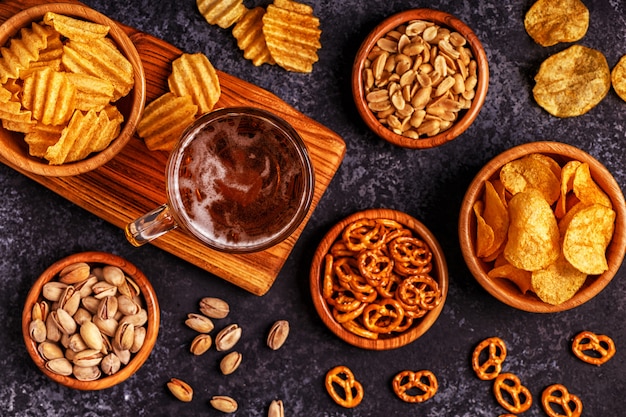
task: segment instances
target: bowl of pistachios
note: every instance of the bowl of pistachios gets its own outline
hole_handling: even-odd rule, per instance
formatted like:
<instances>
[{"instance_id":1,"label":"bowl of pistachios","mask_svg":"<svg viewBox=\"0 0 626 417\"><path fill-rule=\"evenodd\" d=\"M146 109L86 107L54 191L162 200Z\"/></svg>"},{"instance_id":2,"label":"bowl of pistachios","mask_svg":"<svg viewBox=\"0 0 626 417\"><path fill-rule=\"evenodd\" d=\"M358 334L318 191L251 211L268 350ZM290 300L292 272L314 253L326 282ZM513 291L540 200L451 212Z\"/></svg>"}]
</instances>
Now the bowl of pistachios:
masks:
<instances>
[{"instance_id":1,"label":"bowl of pistachios","mask_svg":"<svg viewBox=\"0 0 626 417\"><path fill-rule=\"evenodd\" d=\"M155 291L146 276L135 266L119 256L102 252L82 252L59 260L46 269L35 282L27 296L22 314L22 332L27 351L38 368L51 379L67 387L82 390L99 390L111 387L124 381L133 375L147 360L156 342L160 319L160 311Z\"/></svg>"}]
</instances>

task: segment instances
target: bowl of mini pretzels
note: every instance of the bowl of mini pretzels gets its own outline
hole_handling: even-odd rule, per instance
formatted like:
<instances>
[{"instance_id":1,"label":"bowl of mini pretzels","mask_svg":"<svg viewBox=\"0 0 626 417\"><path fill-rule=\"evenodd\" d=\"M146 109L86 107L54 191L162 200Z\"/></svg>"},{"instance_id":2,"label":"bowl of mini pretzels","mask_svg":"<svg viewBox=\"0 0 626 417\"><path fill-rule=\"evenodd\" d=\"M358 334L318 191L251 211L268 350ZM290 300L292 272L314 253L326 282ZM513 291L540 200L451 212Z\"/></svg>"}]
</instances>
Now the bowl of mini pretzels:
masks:
<instances>
[{"instance_id":1,"label":"bowl of mini pretzels","mask_svg":"<svg viewBox=\"0 0 626 417\"><path fill-rule=\"evenodd\" d=\"M407 214L391 209L370 209L352 214L334 225L323 238L314 255L310 272L310 289L315 307L325 325L339 338L352 345L371 350L386 350L400 347L412 342L423 335L436 321L443 308L448 290L448 270L443 252L436 238L426 226Z\"/></svg>"}]
</instances>

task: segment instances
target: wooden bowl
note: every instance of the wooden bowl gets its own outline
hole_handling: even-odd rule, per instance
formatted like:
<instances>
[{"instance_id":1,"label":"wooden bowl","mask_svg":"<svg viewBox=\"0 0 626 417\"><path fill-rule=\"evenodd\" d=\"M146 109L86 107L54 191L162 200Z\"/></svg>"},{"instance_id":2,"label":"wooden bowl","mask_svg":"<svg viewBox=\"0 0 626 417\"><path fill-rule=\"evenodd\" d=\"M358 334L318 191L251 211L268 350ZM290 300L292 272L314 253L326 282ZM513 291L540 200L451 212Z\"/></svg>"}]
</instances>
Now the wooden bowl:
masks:
<instances>
[{"instance_id":1,"label":"wooden bowl","mask_svg":"<svg viewBox=\"0 0 626 417\"><path fill-rule=\"evenodd\" d=\"M436 147L452 140L459 136L471 125L478 115L487 95L489 79L489 71L487 58L481 42L470 28L460 20L450 14L440 11L422 8L404 11L389 17L376 26L372 32L366 37L356 55L352 71L352 87L353 97L358 111L368 127L383 139L398 146L415 149ZM420 20L431 21L438 25L460 33L467 41L477 64L477 74L478 82L476 86L475 95L469 109L461 111L457 119L451 127L433 136L414 139L395 133L386 126L382 124L367 105L363 73L368 55L379 39L383 37L392 30L412 20Z\"/></svg>"},{"instance_id":2,"label":"wooden bowl","mask_svg":"<svg viewBox=\"0 0 626 417\"><path fill-rule=\"evenodd\" d=\"M68 387L80 390L99 390L111 387L124 381L133 375L143 364L149 356L157 340L160 321L160 311L155 291L146 276L135 266L121 257L111 254L99 252L85 252L72 255L58 261L45 270L35 282L27 296L22 314L22 331L27 351L38 368L51 379L58 383ZM29 328L32 318L33 305L43 300L42 291L44 284L50 281L57 280L59 272L69 265L83 261L92 267L110 265L116 266L122 269L127 277L131 278L140 289L143 306L147 313L146 334L144 344L137 352L132 354L131 360L116 373L107 377L104 372L100 378L92 381L81 381L72 376L63 376L52 372L45 367L45 362L38 352L37 348L38 344L30 337Z\"/></svg>"},{"instance_id":3,"label":"wooden bowl","mask_svg":"<svg viewBox=\"0 0 626 417\"><path fill-rule=\"evenodd\" d=\"M597 160L585 152L571 145L555 142L533 142L517 146L502 153L491 160L479 171L468 188L462 203L459 220L459 238L463 256L472 274L483 288L497 299L512 307L529 312L548 313L563 311L577 307L590 300L607 286L620 267L624 258L626 247L626 207L620 187L609 171ZM594 180L610 198L616 214L614 235L606 251L608 270L600 275L588 277L583 287L570 299L557 306L542 302L531 290L524 294L507 279L491 279L487 275L493 263L485 263L475 255L476 221L473 209L474 202L482 198L485 180L496 178L501 167L508 162L518 159L532 153L540 153L552 157L561 165L573 159L588 163Z\"/></svg>"},{"instance_id":4,"label":"wooden bowl","mask_svg":"<svg viewBox=\"0 0 626 417\"><path fill-rule=\"evenodd\" d=\"M109 36L116 44L118 48L131 63L134 71L134 86L127 96L119 100L115 104L125 118L118 136L105 150L92 154L84 160L60 165L50 165L45 159L30 156L23 134L7 130L0 125L0 159L19 170L42 176L69 176L81 174L97 168L108 162L127 144L134 134L137 124L143 112L146 96L145 74L139 54L131 40L121 27L112 20L96 11L80 4L56 3L46 3L21 11L4 22L0 27L0 45L7 45L10 39L19 33L20 29L28 26L35 21L41 21L46 12L52 12L82 19L110 26Z\"/></svg>"},{"instance_id":5,"label":"wooden bowl","mask_svg":"<svg viewBox=\"0 0 626 417\"><path fill-rule=\"evenodd\" d=\"M435 322L443 309L448 289L448 271L444 254L437 240L427 227L414 218L404 213L389 209L370 209L350 215L332 227L326 234L317 248L313 258L310 274L310 288L314 305L324 324L337 336L344 341L354 346L371 350L387 350L397 348L409 344L423 335ZM354 222L362 219L387 219L396 221L412 231L414 236L418 237L430 247L432 254L432 271L428 274L438 282L441 295L441 302L420 319L415 319L411 327L401 333L389 335L382 335L377 339L371 339L359 336L347 330L334 318L330 307L322 295L323 278L325 262L324 258L333 244L340 236L345 227Z\"/></svg>"}]
</instances>

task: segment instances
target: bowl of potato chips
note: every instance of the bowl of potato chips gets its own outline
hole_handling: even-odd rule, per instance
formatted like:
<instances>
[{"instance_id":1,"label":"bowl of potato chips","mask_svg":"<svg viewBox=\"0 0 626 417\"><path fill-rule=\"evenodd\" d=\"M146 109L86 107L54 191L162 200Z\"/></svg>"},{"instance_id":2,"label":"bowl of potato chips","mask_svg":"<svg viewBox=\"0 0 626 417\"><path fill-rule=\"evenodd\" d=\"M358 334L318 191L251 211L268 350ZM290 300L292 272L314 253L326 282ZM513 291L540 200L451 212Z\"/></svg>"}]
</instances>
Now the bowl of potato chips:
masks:
<instances>
[{"instance_id":1,"label":"bowl of potato chips","mask_svg":"<svg viewBox=\"0 0 626 417\"><path fill-rule=\"evenodd\" d=\"M463 200L459 221L459 239L464 258L471 272L484 289L502 302L524 311L544 313L563 311L576 307L590 300L607 286L621 266L626 248L626 207L622 191L613 176L599 161L579 148L559 142L542 141L523 144L510 149L492 159L477 174L470 185Z\"/></svg>"},{"instance_id":2,"label":"bowl of potato chips","mask_svg":"<svg viewBox=\"0 0 626 417\"><path fill-rule=\"evenodd\" d=\"M451 141L466 131L479 114L486 97L489 79L489 71L487 57L480 41L471 28L457 18L445 12L429 9L411 9L388 17L375 27L362 43L356 55L352 70L352 91L357 110L368 127L384 140L399 146L409 148L432 148Z\"/></svg>"},{"instance_id":3,"label":"bowl of potato chips","mask_svg":"<svg viewBox=\"0 0 626 417\"><path fill-rule=\"evenodd\" d=\"M40 5L21 11L4 22L0 27L0 43L2 47L0 73L0 160L21 171L44 176L65 176L81 174L97 168L112 159L131 140L145 104L145 75L140 57L133 43L121 27L101 13L79 4L51 3Z\"/></svg>"}]
</instances>

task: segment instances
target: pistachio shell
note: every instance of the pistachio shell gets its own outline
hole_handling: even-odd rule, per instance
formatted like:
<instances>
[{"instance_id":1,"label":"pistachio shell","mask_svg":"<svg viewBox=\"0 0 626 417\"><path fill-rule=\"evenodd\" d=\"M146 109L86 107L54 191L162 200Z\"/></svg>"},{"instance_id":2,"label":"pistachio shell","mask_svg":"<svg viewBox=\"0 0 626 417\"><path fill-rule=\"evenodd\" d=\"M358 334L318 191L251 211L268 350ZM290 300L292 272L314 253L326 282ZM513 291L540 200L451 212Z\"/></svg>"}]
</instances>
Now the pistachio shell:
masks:
<instances>
[{"instance_id":1,"label":"pistachio shell","mask_svg":"<svg viewBox=\"0 0 626 417\"><path fill-rule=\"evenodd\" d=\"M274 323L269 332L267 339L267 345L273 350L278 350L285 342L289 334L289 323L285 320L279 320Z\"/></svg>"},{"instance_id":2,"label":"pistachio shell","mask_svg":"<svg viewBox=\"0 0 626 417\"><path fill-rule=\"evenodd\" d=\"M242 329L236 324L232 324L227 326L219 332L216 336L215 341L216 349L219 351L225 351L231 349L238 342L240 338L242 333Z\"/></svg>"},{"instance_id":3,"label":"pistachio shell","mask_svg":"<svg viewBox=\"0 0 626 417\"><path fill-rule=\"evenodd\" d=\"M45 363L45 368L51 372L60 375L68 376L72 374L72 364L65 358L58 358L50 360Z\"/></svg>"},{"instance_id":4,"label":"pistachio shell","mask_svg":"<svg viewBox=\"0 0 626 417\"><path fill-rule=\"evenodd\" d=\"M215 396L211 398L210 403L216 410L221 411L225 413L232 413L238 410L238 404L233 398L226 396Z\"/></svg>"},{"instance_id":5,"label":"pistachio shell","mask_svg":"<svg viewBox=\"0 0 626 417\"><path fill-rule=\"evenodd\" d=\"M115 334L114 340L114 344L121 350L128 350L132 347L134 340L134 331L135 327L131 324L127 322L122 322L118 327Z\"/></svg>"},{"instance_id":6,"label":"pistachio shell","mask_svg":"<svg viewBox=\"0 0 626 417\"><path fill-rule=\"evenodd\" d=\"M204 297L200 302L199 308L202 313L206 316L210 318L221 319L226 317L229 313L229 305L223 300L218 298L212 297Z\"/></svg>"},{"instance_id":7,"label":"pistachio shell","mask_svg":"<svg viewBox=\"0 0 626 417\"><path fill-rule=\"evenodd\" d=\"M97 366L89 366L87 367L74 365L72 372L76 378L81 381L92 381L98 379L101 375L101 369Z\"/></svg>"},{"instance_id":8,"label":"pistachio shell","mask_svg":"<svg viewBox=\"0 0 626 417\"><path fill-rule=\"evenodd\" d=\"M98 366L102 360L103 356L101 352L93 349L85 349L85 350L78 352L74 356L72 361L75 365L83 367Z\"/></svg>"},{"instance_id":9,"label":"pistachio shell","mask_svg":"<svg viewBox=\"0 0 626 417\"><path fill-rule=\"evenodd\" d=\"M91 321L87 321L81 325L79 332L86 345L90 348L96 350L101 351L103 347L103 340L101 332L97 325Z\"/></svg>"},{"instance_id":10,"label":"pistachio shell","mask_svg":"<svg viewBox=\"0 0 626 417\"><path fill-rule=\"evenodd\" d=\"M214 325L211 319L207 317L200 314L193 313L189 313L185 322L187 326L196 331L202 333L209 333L214 329Z\"/></svg>"},{"instance_id":11,"label":"pistachio shell","mask_svg":"<svg viewBox=\"0 0 626 417\"><path fill-rule=\"evenodd\" d=\"M146 328L144 327L135 327L134 334L134 338L133 343L129 350L130 350L131 353L135 353L139 351L143 346L145 341L146 333Z\"/></svg>"},{"instance_id":12,"label":"pistachio shell","mask_svg":"<svg viewBox=\"0 0 626 417\"><path fill-rule=\"evenodd\" d=\"M39 344L37 348L38 352L43 359L47 361L54 359L63 358L64 354L61 348L55 343L46 341Z\"/></svg>"},{"instance_id":13,"label":"pistachio shell","mask_svg":"<svg viewBox=\"0 0 626 417\"><path fill-rule=\"evenodd\" d=\"M74 284L86 280L89 276L91 272L91 268L88 264L83 262L80 262L69 265L62 270L59 274L59 281L63 283L70 284Z\"/></svg>"},{"instance_id":14,"label":"pistachio shell","mask_svg":"<svg viewBox=\"0 0 626 417\"><path fill-rule=\"evenodd\" d=\"M268 412L268 417L284 417L284 408L282 400L273 400L270 404Z\"/></svg>"},{"instance_id":15,"label":"pistachio shell","mask_svg":"<svg viewBox=\"0 0 626 417\"><path fill-rule=\"evenodd\" d=\"M100 366L103 373L107 375L112 375L119 371L121 367L121 362L119 358L113 353L108 353L102 360Z\"/></svg>"},{"instance_id":16,"label":"pistachio shell","mask_svg":"<svg viewBox=\"0 0 626 417\"><path fill-rule=\"evenodd\" d=\"M38 343L44 342L46 340L47 336L46 326L42 319L35 319L30 322L29 327L29 333L32 340Z\"/></svg>"},{"instance_id":17,"label":"pistachio shell","mask_svg":"<svg viewBox=\"0 0 626 417\"><path fill-rule=\"evenodd\" d=\"M191 343L190 352L197 356L203 354L211 347L212 343L212 339L210 335L206 334L200 334L195 337Z\"/></svg>"},{"instance_id":18,"label":"pistachio shell","mask_svg":"<svg viewBox=\"0 0 626 417\"><path fill-rule=\"evenodd\" d=\"M171 378L167 385L167 386L170 391L175 397L181 401L186 402L190 402L193 397L193 390L190 385L183 381L179 379L175 378Z\"/></svg>"},{"instance_id":19,"label":"pistachio shell","mask_svg":"<svg viewBox=\"0 0 626 417\"><path fill-rule=\"evenodd\" d=\"M223 358L220 362L220 370L224 375L228 375L232 373L237 370L240 365L242 361L242 354L238 352L233 351L223 357Z\"/></svg>"}]
</instances>

